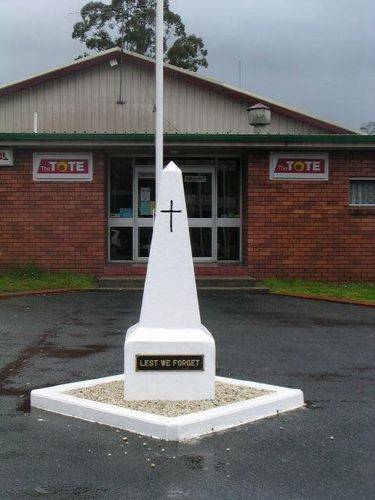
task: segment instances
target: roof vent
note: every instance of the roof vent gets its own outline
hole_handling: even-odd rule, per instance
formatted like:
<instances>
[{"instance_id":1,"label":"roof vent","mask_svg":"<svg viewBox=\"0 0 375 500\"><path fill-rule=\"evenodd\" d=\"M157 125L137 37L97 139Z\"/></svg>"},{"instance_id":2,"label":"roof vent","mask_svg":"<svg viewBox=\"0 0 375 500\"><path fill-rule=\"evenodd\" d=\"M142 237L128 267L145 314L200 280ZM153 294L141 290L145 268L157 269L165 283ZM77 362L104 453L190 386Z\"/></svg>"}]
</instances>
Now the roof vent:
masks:
<instances>
[{"instance_id":1,"label":"roof vent","mask_svg":"<svg viewBox=\"0 0 375 500\"><path fill-rule=\"evenodd\" d=\"M247 109L249 117L249 122L254 128L254 133L265 133L267 130L271 122L271 112L270 108L263 104L257 102L257 104Z\"/></svg>"}]
</instances>

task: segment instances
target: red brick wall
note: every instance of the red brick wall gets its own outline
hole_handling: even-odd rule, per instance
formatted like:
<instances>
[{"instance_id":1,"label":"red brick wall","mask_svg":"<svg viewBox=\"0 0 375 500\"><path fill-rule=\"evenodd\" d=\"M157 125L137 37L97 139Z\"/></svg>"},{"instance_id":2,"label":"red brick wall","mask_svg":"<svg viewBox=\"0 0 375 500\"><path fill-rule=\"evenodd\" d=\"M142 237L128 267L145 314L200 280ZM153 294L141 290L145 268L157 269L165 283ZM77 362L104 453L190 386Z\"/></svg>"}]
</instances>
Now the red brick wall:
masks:
<instances>
[{"instance_id":1,"label":"red brick wall","mask_svg":"<svg viewBox=\"0 0 375 500\"><path fill-rule=\"evenodd\" d=\"M255 151L249 155L248 165L244 174L244 198L243 263L249 266L250 274L258 278L274 276L332 280L375 280L375 211L353 210L348 207L349 177L375 176L375 154L370 152L330 152L330 181L269 181L268 153ZM32 182L32 150L16 150L15 155L15 167L0 167L0 270L12 266L36 265L49 270L63 269L97 275L108 274L106 227L106 198L105 157L100 152L94 155L94 182Z\"/></svg>"},{"instance_id":2,"label":"red brick wall","mask_svg":"<svg viewBox=\"0 0 375 500\"><path fill-rule=\"evenodd\" d=\"M0 269L12 266L36 265L45 269L57 270L61 269L93 274L101 274L106 256L106 224L104 168L104 155L94 153L94 177L92 182L32 182L32 150L15 150L15 167L0 168Z\"/></svg>"},{"instance_id":3,"label":"red brick wall","mask_svg":"<svg viewBox=\"0 0 375 500\"><path fill-rule=\"evenodd\" d=\"M264 152L255 152L249 155L248 168L247 201L248 219L247 239L249 272L258 278L275 277L317 279L336 281L345 280L375 280L375 210L349 209L349 177L375 177L375 154L371 152L352 152L330 152L330 172L328 181L301 181L269 180L269 154Z\"/></svg>"}]
</instances>

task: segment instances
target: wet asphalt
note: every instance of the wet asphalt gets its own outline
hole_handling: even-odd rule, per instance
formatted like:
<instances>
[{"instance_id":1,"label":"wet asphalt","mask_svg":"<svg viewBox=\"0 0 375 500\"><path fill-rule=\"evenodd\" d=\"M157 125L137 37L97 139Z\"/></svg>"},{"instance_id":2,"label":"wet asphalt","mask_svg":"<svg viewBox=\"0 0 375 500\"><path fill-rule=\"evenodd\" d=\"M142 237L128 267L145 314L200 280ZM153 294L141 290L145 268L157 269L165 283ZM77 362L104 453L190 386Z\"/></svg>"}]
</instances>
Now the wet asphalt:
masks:
<instances>
[{"instance_id":1,"label":"wet asphalt","mask_svg":"<svg viewBox=\"0 0 375 500\"><path fill-rule=\"evenodd\" d=\"M124 331L138 319L141 294L136 292L115 293L111 292L83 293L0 300L0 499L14 498L209 499L293 499L308 498L350 499L375 498L374 372L375 309L276 296L259 296L230 291L201 291L200 296L202 320L215 336L217 348L217 371L219 375L299 388L304 391L307 407L302 409L183 444L161 442L99 425L29 408L29 391L34 388L115 374L122 372ZM128 445L121 439L128 436Z\"/></svg>"}]
</instances>

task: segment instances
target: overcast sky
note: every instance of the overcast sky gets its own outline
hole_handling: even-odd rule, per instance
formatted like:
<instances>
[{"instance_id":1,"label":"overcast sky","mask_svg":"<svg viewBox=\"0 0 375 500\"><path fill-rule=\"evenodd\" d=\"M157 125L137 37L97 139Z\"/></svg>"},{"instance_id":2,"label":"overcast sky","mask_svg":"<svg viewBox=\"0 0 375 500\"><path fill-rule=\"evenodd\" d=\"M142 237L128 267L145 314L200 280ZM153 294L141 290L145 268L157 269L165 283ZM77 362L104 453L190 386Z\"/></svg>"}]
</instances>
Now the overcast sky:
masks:
<instances>
[{"instance_id":1,"label":"overcast sky","mask_svg":"<svg viewBox=\"0 0 375 500\"><path fill-rule=\"evenodd\" d=\"M242 65L242 86L247 90L353 128L358 128L364 121L375 120L375 0L171 0L171 7L182 16L189 31L203 37L207 47L209 68L200 72L234 85L239 84L239 60ZM0 0L0 85L70 62L83 50L82 44L71 39L72 25L81 18L77 13L87 1L79 0Z\"/></svg>"}]
</instances>

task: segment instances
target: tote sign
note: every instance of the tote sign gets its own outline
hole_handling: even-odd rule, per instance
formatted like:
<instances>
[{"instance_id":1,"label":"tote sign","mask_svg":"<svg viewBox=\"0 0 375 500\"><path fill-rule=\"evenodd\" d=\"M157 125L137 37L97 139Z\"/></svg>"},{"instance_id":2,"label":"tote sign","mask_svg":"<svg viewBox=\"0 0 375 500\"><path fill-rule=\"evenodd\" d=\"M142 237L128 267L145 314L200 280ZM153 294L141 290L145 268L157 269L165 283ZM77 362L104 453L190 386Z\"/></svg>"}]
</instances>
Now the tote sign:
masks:
<instances>
[{"instance_id":1,"label":"tote sign","mask_svg":"<svg viewBox=\"0 0 375 500\"><path fill-rule=\"evenodd\" d=\"M303 153L270 153L270 179L311 180L328 180L329 158L329 153L323 153L310 154Z\"/></svg>"},{"instance_id":2,"label":"tote sign","mask_svg":"<svg viewBox=\"0 0 375 500\"><path fill-rule=\"evenodd\" d=\"M9 148L4 148L6 149L0 149L0 166L12 166L14 165L13 156L13 149Z\"/></svg>"},{"instance_id":3,"label":"tote sign","mask_svg":"<svg viewBox=\"0 0 375 500\"><path fill-rule=\"evenodd\" d=\"M73 153L33 153L33 181L55 181L57 182L66 181L74 182L75 181L87 182L92 181L93 175L93 170L92 153Z\"/></svg>"}]
</instances>

